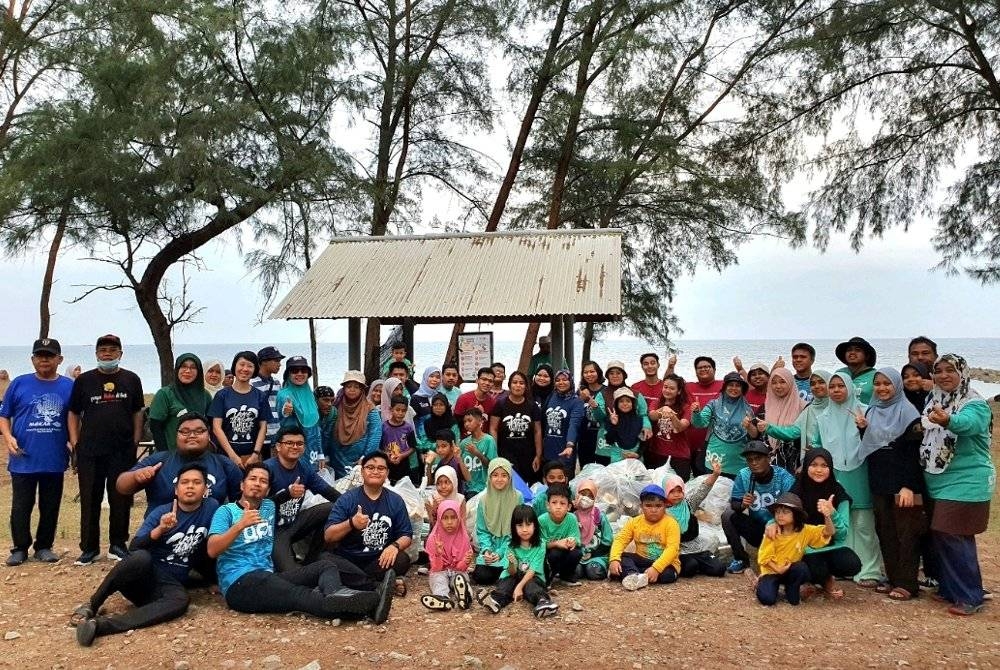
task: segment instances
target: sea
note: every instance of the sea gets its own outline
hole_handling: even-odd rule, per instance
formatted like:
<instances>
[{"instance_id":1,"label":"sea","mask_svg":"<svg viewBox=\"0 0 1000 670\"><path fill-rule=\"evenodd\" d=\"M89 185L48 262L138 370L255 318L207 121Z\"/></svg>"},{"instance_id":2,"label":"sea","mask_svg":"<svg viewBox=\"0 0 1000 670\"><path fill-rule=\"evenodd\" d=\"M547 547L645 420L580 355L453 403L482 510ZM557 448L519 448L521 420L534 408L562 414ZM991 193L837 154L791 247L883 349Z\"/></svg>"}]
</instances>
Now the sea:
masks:
<instances>
[{"instance_id":1,"label":"sea","mask_svg":"<svg viewBox=\"0 0 1000 670\"><path fill-rule=\"evenodd\" d=\"M694 379L693 361L696 356L707 355L715 359L719 378L732 368L732 357L739 356L746 368L757 361L771 365L780 354L790 367L790 348L798 340L680 340L672 345L672 351L678 355L677 372L687 379ZM611 359L625 362L629 383L641 378L640 356L647 352L658 352L665 367L666 350L638 339L616 338L592 343L592 356L603 368ZM939 353L953 352L964 356L971 366L1000 370L1000 338L975 338L947 339L937 339ZM126 345L121 366L138 373L147 393L160 388L159 365L154 345ZM318 379L320 383L333 386L339 384L347 365L347 343L321 341L318 345ZM197 344L175 344L174 353L193 352L204 362L217 357L228 368L235 353L244 350L258 350L262 346L236 343L220 344ZM908 338L870 339L878 355L877 367L888 366L899 368L907 361ZM413 356L418 375L425 366L440 364L448 347L445 341L415 341ZM30 352L27 347L0 347L0 369L6 369L13 376L30 372ZM810 340L817 352L814 368L833 371L843 366L833 354L836 346L842 339ZM94 346L88 345L63 345L64 368L71 363L78 363L85 369L95 366ZM494 340L492 359L504 363L511 372L520 356L521 342ZM300 355L309 357L308 342L275 344L285 356ZM1000 385L974 381L973 387L986 397L1000 394ZM575 345L577 358L583 345L578 339ZM578 374L580 363L578 359L575 368Z\"/></svg>"}]
</instances>

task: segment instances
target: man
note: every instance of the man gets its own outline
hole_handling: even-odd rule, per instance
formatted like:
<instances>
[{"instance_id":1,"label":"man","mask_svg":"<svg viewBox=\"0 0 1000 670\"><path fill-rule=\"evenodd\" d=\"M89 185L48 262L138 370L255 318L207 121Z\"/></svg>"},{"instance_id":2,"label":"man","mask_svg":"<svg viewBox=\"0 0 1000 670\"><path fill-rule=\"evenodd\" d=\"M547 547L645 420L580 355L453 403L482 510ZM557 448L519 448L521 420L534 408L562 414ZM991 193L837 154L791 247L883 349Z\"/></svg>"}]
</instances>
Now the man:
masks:
<instances>
[{"instance_id":1,"label":"man","mask_svg":"<svg viewBox=\"0 0 1000 670\"><path fill-rule=\"evenodd\" d=\"M276 347L267 346L257 352L258 364L258 375L250 380L250 384L266 395L271 411L271 417L267 425L265 440L262 450L261 460L264 460L270 456L273 439L279 428L281 415L277 407L277 394L283 384L276 376L280 370L281 362L285 357Z\"/></svg>"},{"instance_id":2,"label":"man","mask_svg":"<svg viewBox=\"0 0 1000 670\"><path fill-rule=\"evenodd\" d=\"M811 402L813 398L811 387L812 366L815 360L815 348L806 342L799 342L791 348L791 359L795 383L800 397L805 402Z\"/></svg>"},{"instance_id":3,"label":"man","mask_svg":"<svg viewBox=\"0 0 1000 670\"><path fill-rule=\"evenodd\" d=\"M80 548L82 552L75 565L89 565L100 556L100 517L103 492L107 491L110 509L108 558L116 561L126 557L132 496L119 493L116 487L117 477L135 464L143 429L144 396L140 379L136 374L120 367L123 350L120 338L112 333L99 337L96 344L97 368L84 372L75 380L70 400L68 424L70 447L75 452L80 492L81 516Z\"/></svg>"},{"instance_id":4,"label":"man","mask_svg":"<svg viewBox=\"0 0 1000 670\"><path fill-rule=\"evenodd\" d=\"M476 388L460 395L453 407L453 413L456 421L462 432L462 438L467 437L469 433L465 431L463 418L466 411L474 407L479 407L487 418L487 423L494 410L496 398L492 393L494 378L492 367L482 367L477 372Z\"/></svg>"},{"instance_id":5,"label":"man","mask_svg":"<svg viewBox=\"0 0 1000 670\"><path fill-rule=\"evenodd\" d=\"M183 616L190 601L184 585L192 583L190 569L204 560L208 528L219 503L207 495L207 472L197 463L187 463L178 473L174 490L176 497L169 503L153 507L130 545L131 553L112 569L87 603L76 610L73 617L77 619L77 641L83 646L90 646L98 636L120 633L165 622ZM136 606L126 612L109 616L98 616L101 606L114 592L119 592Z\"/></svg>"},{"instance_id":6,"label":"man","mask_svg":"<svg viewBox=\"0 0 1000 670\"><path fill-rule=\"evenodd\" d=\"M385 574L404 575L410 567L410 559L405 551L411 545L413 532L405 503L400 495L384 487L388 476L389 458L385 453L377 451L363 456L362 467L363 486L348 490L334 504L326 523L325 540L328 545L336 545L333 551L336 555L348 560L375 581Z\"/></svg>"},{"instance_id":7,"label":"man","mask_svg":"<svg viewBox=\"0 0 1000 670\"><path fill-rule=\"evenodd\" d=\"M334 437L333 430L335 426L336 414L332 411L336 400L336 393L330 386L318 386L314 392L320 417L319 424L321 434L323 458L317 465L317 470L321 472L327 467L330 456L333 452Z\"/></svg>"},{"instance_id":8,"label":"man","mask_svg":"<svg viewBox=\"0 0 1000 670\"><path fill-rule=\"evenodd\" d=\"M300 462L306 446L306 438L301 427L294 425L280 429L275 438L274 456L263 463L270 475L270 498L277 506L277 518L272 558L275 568L279 573L288 571L298 566L292 545L306 539L310 548L303 561L307 564L314 561L323 548L323 533L326 520L332 508L332 503L341 495L321 478L317 471ZM306 490L329 501L302 510Z\"/></svg>"},{"instance_id":9,"label":"man","mask_svg":"<svg viewBox=\"0 0 1000 670\"><path fill-rule=\"evenodd\" d=\"M720 396L724 386L723 381L715 379L716 371L716 364L713 358L706 356L698 356L694 362L696 381L686 382L685 387L690 401L697 401L700 406L704 407L712 400ZM686 431L687 439L691 449L692 470L697 474L705 474L704 460L705 448L708 432L708 428L697 428L692 425Z\"/></svg>"},{"instance_id":10,"label":"man","mask_svg":"<svg viewBox=\"0 0 1000 670\"><path fill-rule=\"evenodd\" d=\"M388 369L388 376L398 378L402 383L407 397L412 396L420 387L411 377L410 372L405 362L394 362L389 362Z\"/></svg>"},{"instance_id":11,"label":"man","mask_svg":"<svg viewBox=\"0 0 1000 670\"><path fill-rule=\"evenodd\" d=\"M28 550L32 543L30 527L31 516L37 493L39 518L34 544L35 560L51 563L59 561L58 556L52 551L63 492L64 473L69 464L67 417L73 381L58 374L58 369L63 360L60 344L56 339L42 338L34 342L31 358L35 373L16 377L6 391L0 411L0 433L6 442L12 494L10 524L13 547L6 562L8 566L22 565L28 558Z\"/></svg>"},{"instance_id":12,"label":"man","mask_svg":"<svg viewBox=\"0 0 1000 670\"><path fill-rule=\"evenodd\" d=\"M217 558L219 585L228 606L234 610L246 613L277 613L302 612L326 619L371 617L378 625L387 621L393 593L392 586L394 575L390 569L376 591L358 591L343 587L337 562L323 560L276 575L272 561L275 521L275 503L266 497L270 482L268 469L260 464L249 464L241 486L242 495L238 503L229 503L219 508L213 517L209 531L207 550L210 557ZM350 564L345 564L346 569L354 569Z\"/></svg>"},{"instance_id":13,"label":"man","mask_svg":"<svg viewBox=\"0 0 1000 670\"><path fill-rule=\"evenodd\" d=\"M538 344L539 352L533 355L530 360L528 377L532 379L541 365L547 365L551 366L551 340L550 336L543 336L538 338Z\"/></svg>"},{"instance_id":14,"label":"man","mask_svg":"<svg viewBox=\"0 0 1000 670\"><path fill-rule=\"evenodd\" d=\"M503 383L506 378L506 369L504 364L498 361L492 363L491 367L494 374L494 382L492 391L493 395L498 395L503 392Z\"/></svg>"},{"instance_id":15,"label":"man","mask_svg":"<svg viewBox=\"0 0 1000 670\"><path fill-rule=\"evenodd\" d=\"M644 396L648 407L659 406L663 388L663 380L659 375L659 368L660 362L657 354L651 352L640 355L640 362L645 378L633 384L631 388L635 394Z\"/></svg>"},{"instance_id":16,"label":"man","mask_svg":"<svg viewBox=\"0 0 1000 670\"><path fill-rule=\"evenodd\" d=\"M442 367L442 385L440 390L448 399L449 403L453 409L461 393L459 368L455 362L446 362Z\"/></svg>"},{"instance_id":17,"label":"man","mask_svg":"<svg viewBox=\"0 0 1000 670\"><path fill-rule=\"evenodd\" d=\"M936 342L924 336L918 336L911 340L908 347L908 362L911 364L922 364L929 371L933 371L933 367L938 355ZM934 385L933 379L927 379L922 381L922 387L924 391L930 391Z\"/></svg>"},{"instance_id":18,"label":"man","mask_svg":"<svg viewBox=\"0 0 1000 670\"><path fill-rule=\"evenodd\" d=\"M219 505L239 498L242 473L231 460L213 451L209 438L208 419L201 415L190 413L184 415L179 422L176 436L177 452L158 452L146 457L118 477L116 484L119 493L130 496L141 490L145 490L147 505L146 519L151 514L154 508L167 504L172 500L179 472L189 465L197 465L206 472L206 496L215 499Z\"/></svg>"},{"instance_id":19,"label":"man","mask_svg":"<svg viewBox=\"0 0 1000 670\"><path fill-rule=\"evenodd\" d=\"M876 352L873 346L862 337L853 337L849 340L838 344L835 350L836 357L846 365L836 372L849 374L854 385L857 398L861 403L870 404L873 393L873 384L876 371L874 367L877 361Z\"/></svg>"}]
</instances>

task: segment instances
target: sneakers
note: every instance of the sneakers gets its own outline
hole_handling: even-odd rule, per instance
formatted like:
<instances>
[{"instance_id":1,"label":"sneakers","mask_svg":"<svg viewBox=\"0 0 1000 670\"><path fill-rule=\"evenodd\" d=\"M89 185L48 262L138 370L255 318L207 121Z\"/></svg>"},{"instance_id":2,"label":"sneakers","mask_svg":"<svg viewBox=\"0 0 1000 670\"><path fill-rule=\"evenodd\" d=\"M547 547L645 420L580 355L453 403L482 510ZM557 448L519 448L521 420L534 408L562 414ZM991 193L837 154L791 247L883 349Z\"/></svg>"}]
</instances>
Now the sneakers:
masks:
<instances>
[{"instance_id":1,"label":"sneakers","mask_svg":"<svg viewBox=\"0 0 1000 670\"><path fill-rule=\"evenodd\" d=\"M107 558L116 562L128 557L129 553L127 549L120 545L113 545L108 549Z\"/></svg>"},{"instance_id":2,"label":"sneakers","mask_svg":"<svg viewBox=\"0 0 1000 670\"><path fill-rule=\"evenodd\" d=\"M539 602L534 609L534 615L538 618L545 618L557 614L559 605L547 599L546 599Z\"/></svg>"},{"instance_id":3,"label":"sneakers","mask_svg":"<svg viewBox=\"0 0 1000 670\"><path fill-rule=\"evenodd\" d=\"M426 594L421 597L420 601L423 606L432 611L444 611L451 610L454 605L450 599L445 598L431 594Z\"/></svg>"},{"instance_id":4,"label":"sneakers","mask_svg":"<svg viewBox=\"0 0 1000 670\"><path fill-rule=\"evenodd\" d=\"M50 549L42 549L34 551L34 559L41 562L50 563L55 563L59 561L59 556Z\"/></svg>"},{"instance_id":5,"label":"sneakers","mask_svg":"<svg viewBox=\"0 0 1000 670\"><path fill-rule=\"evenodd\" d=\"M625 590L630 591L634 591L646 587L648 584L648 576L644 573L634 573L624 576L622 583Z\"/></svg>"},{"instance_id":6,"label":"sneakers","mask_svg":"<svg viewBox=\"0 0 1000 670\"><path fill-rule=\"evenodd\" d=\"M471 585L463 574L456 574L453 580L452 585L456 597L457 605L460 609L466 610L471 606L473 598Z\"/></svg>"},{"instance_id":7,"label":"sneakers","mask_svg":"<svg viewBox=\"0 0 1000 670\"><path fill-rule=\"evenodd\" d=\"M13 549L6 561L6 565L12 567L18 566L24 563L28 557L27 550Z\"/></svg>"},{"instance_id":8,"label":"sneakers","mask_svg":"<svg viewBox=\"0 0 1000 670\"><path fill-rule=\"evenodd\" d=\"M746 569L747 565L743 560L737 559L733 559L727 568L727 572L731 574L742 574Z\"/></svg>"},{"instance_id":9,"label":"sneakers","mask_svg":"<svg viewBox=\"0 0 1000 670\"><path fill-rule=\"evenodd\" d=\"M85 566L90 565L99 558L99 551L95 550L88 551L84 551L73 564L77 566Z\"/></svg>"},{"instance_id":10,"label":"sneakers","mask_svg":"<svg viewBox=\"0 0 1000 670\"><path fill-rule=\"evenodd\" d=\"M97 635L97 620L89 617L76 626L76 637L78 642L81 646L88 647L92 645Z\"/></svg>"},{"instance_id":11,"label":"sneakers","mask_svg":"<svg viewBox=\"0 0 1000 670\"><path fill-rule=\"evenodd\" d=\"M478 602L485 608L494 614L500 613L501 608L498 602L493 597L488 589L484 589L479 592L477 598Z\"/></svg>"}]
</instances>

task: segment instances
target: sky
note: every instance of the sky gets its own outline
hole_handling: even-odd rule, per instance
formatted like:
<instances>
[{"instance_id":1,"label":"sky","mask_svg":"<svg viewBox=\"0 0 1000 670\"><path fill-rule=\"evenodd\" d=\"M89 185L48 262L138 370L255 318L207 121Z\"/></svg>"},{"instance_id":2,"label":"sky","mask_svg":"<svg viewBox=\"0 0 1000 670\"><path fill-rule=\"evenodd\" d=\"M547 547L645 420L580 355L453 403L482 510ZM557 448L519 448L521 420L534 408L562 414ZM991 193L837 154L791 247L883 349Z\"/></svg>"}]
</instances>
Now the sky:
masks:
<instances>
[{"instance_id":1,"label":"sky","mask_svg":"<svg viewBox=\"0 0 1000 670\"><path fill-rule=\"evenodd\" d=\"M964 276L953 277L932 269L939 259L927 242L932 233L929 225L889 231L885 239L868 241L860 254L852 252L844 235L835 236L826 254L811 248L790 249L784 241L768 237L752 240L741 249L739 264L718 272L708 269L680 279L673 307L684 332L679 339L807 339L859 334L869 337L910 337L917 333L937 337L1000 337L1000 286L984 287ZM304 321L258 321L262 300L257 286L230 244L214 242L202 253L207 267L192 278L191 290L197 304L206 308L196 324L187 325L174 336L177 343L241 343L303 342L309 339ZM153 341L130 292L97 292L76 305L68 302L83 290L78 286L115 280L107 265L81 258L81 252L68 249L60 256L53 293L51 335L65 344L89 344L104 332L116 332L129 344L147 344ZM5 306L0 346L16 346L31 342L37 336L39 291L46 253L42 250L31 256L6 260L6 282L0 283L0 298ZM321 322L319 340L329 342L346 342L346 321ZM444 340L450 335L450 326L418 326L414 337L420 341ZM523 336L523 325L499 324L493 328L497 340L516 340Z\"/></svg>"}]
</instances>

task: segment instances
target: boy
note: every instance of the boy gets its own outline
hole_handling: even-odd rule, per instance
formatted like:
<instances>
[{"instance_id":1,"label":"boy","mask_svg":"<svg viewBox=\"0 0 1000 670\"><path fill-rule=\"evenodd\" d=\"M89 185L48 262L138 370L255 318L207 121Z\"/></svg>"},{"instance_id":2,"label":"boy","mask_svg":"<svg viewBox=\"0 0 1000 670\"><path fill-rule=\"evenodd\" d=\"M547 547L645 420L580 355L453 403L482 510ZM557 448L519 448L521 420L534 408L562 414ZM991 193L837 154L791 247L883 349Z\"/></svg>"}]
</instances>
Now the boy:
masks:
<instances>
[{"instance_id":1,"label":"boy","mask_svg":"<svg viewBox=\"0 0 1000 670\"><path fill-rule=\"evenodd\" d=\"M424 462L426 466L426 474L428 482L435 480L434 473L440 466L449 465L454 469L458 476L458 492L464 494L470 474L461 456L461 451L455 441L455 434L450 430L444 429L439 431L434 435L435 443L435 451L428 451L424 456Z\"/></svg>"},{"instance_id":2,"label":"boy","mask_svg":"<svg viewBox=\"0 0 1000 670\"><path fill-rule=\"evenodd\" d=\"M318 386L314 392L320 416L319 424L321 433L323 459L318 464L318 470L322 471L327 465L333 450L333 432L336 417L332 411L336 395L335 391L330 386Z\"/></svg>"},{"instance_id":3,"label":"boy","mask_svg":"<svg viewBox=\"0 0 1000 670\"><path fill-rule=\"evenodd\" d=\"M546 462L542 469L542 479L547 487L560 483L568 485L569 477L565 464L561 461L557 460ZM532 505L539 517L547 513L547 488L536 494L532 500ZM570 491L572 497L572 489Z\"/></svg>"},{"instance_id":4,"label":"boy","mask_svg":"<svg viewBox=\"0 0 1000 670\"><path fill-rule=\"evenodd\" d=\"M463 428L470 435L460 442L463 463L469 475L469 480L465 493L467 500L482 491L486 488L486 474L490 460L497 457L496 443L492 436L484 433L483 428L485 417L481 409L477 407L473 407L466 412L463 419Z\"/></svg>"},{"instance_id":5,"label":"boy","mask_svg":"<svg viewBox=\"0 0 1000 670\"><path fill-rule=\"evenodd\" d=\"M577 517L569 513L570 509L570 487L564 483L554 483L547 490L547 512L539 517L542 539L546 546L546 559L548 570L546 577L546 587L551 586L556 577L568 586L578 586L582 584L575 579L577 568L582 558L580 526Z\"/></svg>"},{"instance_id":6,"label":"boy","mask_svg":"<svg viewBox=\"0 0 1000 670\"><path fill-rule=\"evenodd\" d=\"M413 470L410 464L410 458L414 454L417 445L415 432L413 424L406 421L406 416L409 406L405 398L397 397L390 400L390 417L382 423L381 445L380 450L388 455L390 461L389 478L390 483L394 485L405 477L413 477ZM415 483L419 481L417 477Z\"/></svg>"},{"instance_id":7,"label":"boy","mask_svg":"<svg viewBox=\"0 0 1000 670\"><path fill-rule=\"evenodd\" d=\"M680 530L677 521L670 515L666 514L666 495L662 487L651 483L640 492L642 514L628 520L622 530L615 536L610 555L609 572L612 577L620 577L624 588L630 591L640 589L651 583L668 584L676 581L680 570ZM635 542L635 552L623 553L630 542Z\"/></svg>"},{"instance_id":8,"label":"boy","mask_svg":"<svg viewBox=\"0 0 1000 670\"><path fill-rule=\"evenodd\" d=\"M390 359L382 366L382 378L387 378L390 373L390 367L395 363L403 363L411 379L415 373L414 365L407 357L407 350L404 342L394 342L392 346Z\"/></svg>"},{"instance_id":9,"label":"boy","mask_svg":"<svg viewBox=\"0 0 1000 670\"><path fill-rule=\"evenodd\" d=\"M769 508L779 496L791 490L796 479L783 468L770 465L770 448L762 441L754 440L749 442L742 453L749 466L741 469L734 481L731 496L731 507L722 513L722 526L733 553L733 559L727 571L736 574L743 573L749 563L749 557L743 545L743 539L752 546L759 547L767 524L772 518Z\"/></svg>"}]
</instances>

